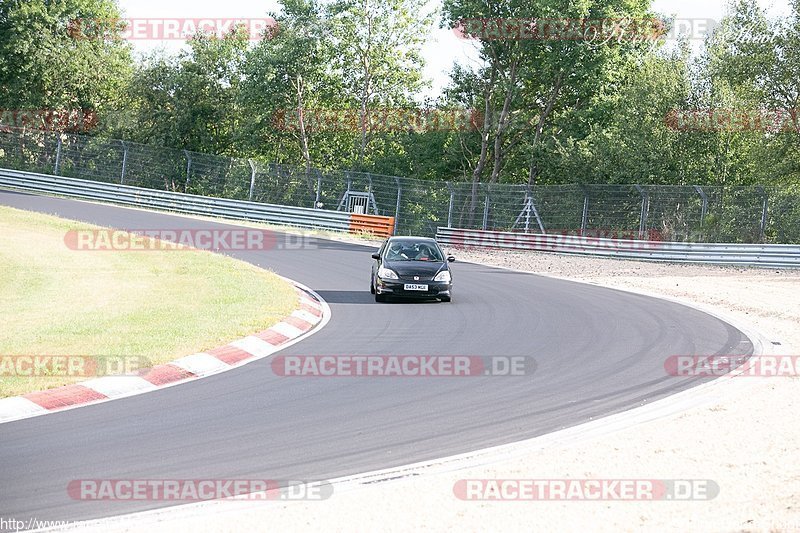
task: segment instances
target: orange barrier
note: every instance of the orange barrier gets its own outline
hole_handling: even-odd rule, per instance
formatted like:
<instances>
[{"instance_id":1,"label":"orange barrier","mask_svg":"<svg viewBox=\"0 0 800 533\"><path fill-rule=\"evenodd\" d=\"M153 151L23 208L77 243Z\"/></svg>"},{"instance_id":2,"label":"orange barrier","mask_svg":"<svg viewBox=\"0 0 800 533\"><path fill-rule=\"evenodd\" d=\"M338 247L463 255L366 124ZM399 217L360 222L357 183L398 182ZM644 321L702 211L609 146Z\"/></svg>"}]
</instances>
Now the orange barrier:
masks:
<instances>
[{"instance_id":1,"label":"orange barrier","mask_svg":"<svg viewBox=\"0 0 800 533\"><path fill-rule=\"evenodd\" d=\"M388 238L393 235L395 219L394 217L386 217L382 216L357 214L353 213L350 217L349 233L370 233L378 237Z\"/></svg>"}]
</instances>

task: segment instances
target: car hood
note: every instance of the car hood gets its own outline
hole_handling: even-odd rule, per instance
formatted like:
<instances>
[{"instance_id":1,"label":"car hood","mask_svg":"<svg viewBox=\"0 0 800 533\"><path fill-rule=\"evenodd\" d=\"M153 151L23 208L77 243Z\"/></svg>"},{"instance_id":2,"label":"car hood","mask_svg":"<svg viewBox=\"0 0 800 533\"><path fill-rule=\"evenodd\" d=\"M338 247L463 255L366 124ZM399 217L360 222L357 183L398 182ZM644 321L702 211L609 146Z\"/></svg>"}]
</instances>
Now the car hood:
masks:
<instances>
[{"instance_id":1,"label":"car hood","mask_svg":"<svg viewBox=\"0 0 800 533\"><path fill-rule=\"evenodd\" d=\"M440 262L414 261L385 261L384 266L396 272L402 278L413 278L415 275L421 279L431 278L438 272L446 268L446 263Z\"/></svg>"}]
</instances>

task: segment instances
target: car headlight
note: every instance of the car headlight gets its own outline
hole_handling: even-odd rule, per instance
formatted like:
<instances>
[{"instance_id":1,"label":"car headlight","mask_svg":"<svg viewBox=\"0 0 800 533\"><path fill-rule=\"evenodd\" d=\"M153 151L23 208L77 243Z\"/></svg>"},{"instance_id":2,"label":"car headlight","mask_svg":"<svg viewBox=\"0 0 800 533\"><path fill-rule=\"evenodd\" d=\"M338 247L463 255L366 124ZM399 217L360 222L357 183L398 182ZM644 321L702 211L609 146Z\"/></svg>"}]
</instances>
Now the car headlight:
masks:
<instances>
[{"instance_id":1,"label":"car headlight","mask_svg":"<svg viewBox=\"0 0 800 533\"><path fill-rule=\"evenodd\" d=\"M439 282L450 282L451 280L451 275L448 269L440 272L435 276L434 281Z\"/></svg>"},{"instance_id":2,"label":"car headlight","mask_svg":"<svg viewBox=\"0 0 800 533\"><path fill-rule=\"evenodd\" d=\"M399 279L396 273L393 271L387 268L381 266L378 270L378 275L380 278L387 279L395 279L395 280Z\"/></svg>"}]
</instances>

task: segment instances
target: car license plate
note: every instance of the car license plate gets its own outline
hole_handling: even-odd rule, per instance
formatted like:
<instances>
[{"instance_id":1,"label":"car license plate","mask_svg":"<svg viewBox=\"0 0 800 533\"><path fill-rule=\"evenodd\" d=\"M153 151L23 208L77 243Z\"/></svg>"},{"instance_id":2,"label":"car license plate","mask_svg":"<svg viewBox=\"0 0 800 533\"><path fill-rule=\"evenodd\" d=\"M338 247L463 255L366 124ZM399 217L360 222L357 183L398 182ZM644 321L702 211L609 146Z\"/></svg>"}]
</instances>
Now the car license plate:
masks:
<instances>
[{"instance_id":1,"label":"car license plate","mask_svg":"<svg viewBox=\"0 0 800 533\"><path fill-rule=\"evenodd\" d=\"M428 285L416 284L405 284L404 287L406 291L427 291L428 289Z\"/></svg>"}]
</instances>

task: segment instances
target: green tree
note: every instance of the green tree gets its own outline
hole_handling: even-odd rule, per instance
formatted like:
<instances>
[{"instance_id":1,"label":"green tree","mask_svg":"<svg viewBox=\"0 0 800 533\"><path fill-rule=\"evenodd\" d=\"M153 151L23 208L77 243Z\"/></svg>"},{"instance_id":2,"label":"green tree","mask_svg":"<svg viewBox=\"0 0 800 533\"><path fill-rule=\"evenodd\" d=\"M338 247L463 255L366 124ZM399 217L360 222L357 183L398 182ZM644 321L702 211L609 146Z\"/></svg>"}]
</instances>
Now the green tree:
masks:
<instances>
[{"instance_id":1,"label":"green tree","mask_svg":"<svg viewBox=\"0 0 800 533\"><path fill-rule=\"evenodd\" d=\"M134 140L160 144L164 146L214 154L235 155L239 153L237 146L242 119L239 105L239 94L242 81L242 68L248 43L246 30L239 26L221 38L202 34L198 34L189 41L190 50L173 57L158 52L150 56L138 67L130 86L131 102L129 107L134 117L128 136Z\"/></svg>"},{"instance_id":2,"label":"green tree","mask_svg":"<svg viewBox=\"0 0 800 533\"><path fill-rule=\"evenodd\" d=\"M114 0L4 0L0 5L0 108L27 109L88 109L98 114L102 121L104 113L117 107L123 100L132 67L130 46L121 39L122 26L114 21L119 21L119 11ZM83 30L102 28L102 33Z\"/></svg>"},{"instance_id":3,"label":"green tree","mask_svg":"<svg viewBox=\"0 0 800 533\"><path fill-rule=\"evenodd\" d=\"M544 165L556 145L566 145L584 136L593 123L604 118L607 100L613 95L627 66L648 50L647 43L625 34L614 41L601 43L584 37L584 27L570 27L571 37L564 34L556 38L508 38L507 26L497 26L496 20L524 21L553 19L565 21L611 19L647 20L651 15L644 4L611 0L599 2L566 2L555 0L508 0L486 4L476 0L445 0L443 24L452 27L463 23L466 32L477 36L482 65L471 73L459 69L454 71L450 95L459 102L480 109L483 115L478 149L464 152L470 159L472 189L469 218L474 218L480 182L521 182L532 185L540 181ZM539 25L536 29L517 23L515 32L543 30ZM591 109L588 120L576 120L587 108ZM473 21L488 20L486 28ZM470 24L478 28L477 32L469 31Z\"/></svg>"},{"instance_id":4,"label":"green tree","mask_svg":"<svg viewBox=\"0 0 800 533\"><path fill-rule=\"evenodd\" d=\"M764 183L797 180L800 175L800 84L800 1L792 0L790 17L770 20L754 0L740 0L733 4L731 12L711 41L704 59L705 64L703 89L710 105L744 110L755 116L761 110L771 123L754 124L753 132L719 132L720 145L715 157L726 162L727 168L722 177L732 174L731 178L722 181Z\"/></svg>"},{"instance_id":5,"label":"green tree","mask_svg":"<svg viewBox=\"0 0 800 533\"><path fill-rule=\"evenodd\" d=\"M309 138L314 135L307 127L305 112L323 106L338 94L340 86L327 69L334 51L328 40L329 31L319 7L314 0L284 0L282 13L273 15L280 29L271 39L262 40L247 56L243 69L244 79L241 94L242 105L246 110L247 120L242 129L261 146L281 145L291 158L295 145L298 149L308 171L314 162ZM264 153L277 161L287 157L286 153L277 156ZM293 141L289 145L282 142L287 136ZM257 152L262 152L257 145L252 147Z\"/></svg>"},{"instance_id":6,"label":"green tree","mask_svg":"<svg viewBox=\"0 0 800 533\"><path fill-rule=\"evenodd\" d=\"M367 117L369 110L378 107L398 107L411 106L415 96L424 84L422 73L424 62L420 51L433 20L433 14L425 11L427 2L423 0L337 0L327 7L326 14L330 21L331 38L330 44L336 52L332 56L332 68L336 76L342 80L344 94L338 103L340 107L355 107L359 110L360 126L356 164L361 167L369 155L368 150L373 137Z\"/></svg>"}]
</instances>

